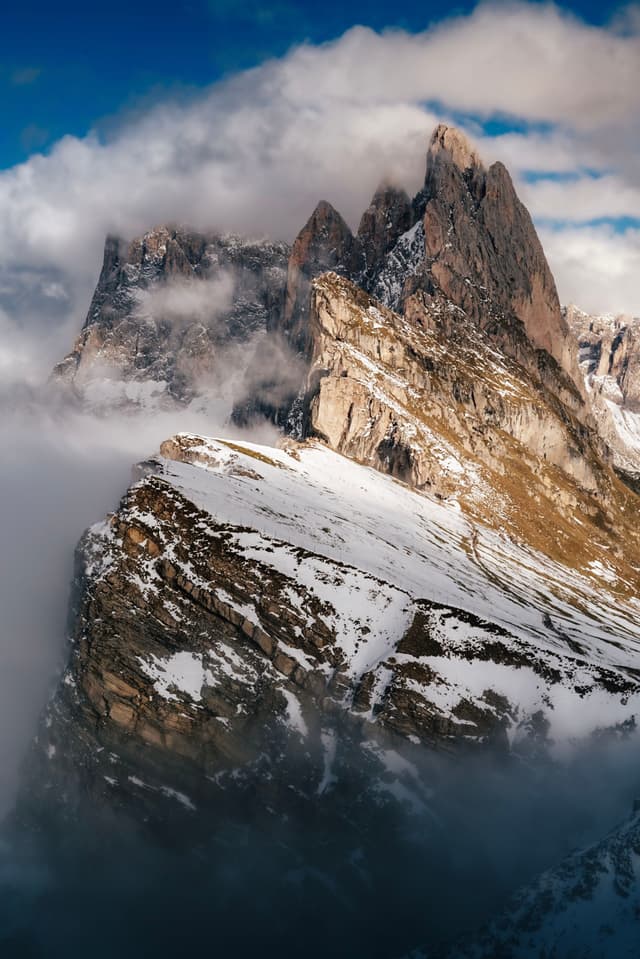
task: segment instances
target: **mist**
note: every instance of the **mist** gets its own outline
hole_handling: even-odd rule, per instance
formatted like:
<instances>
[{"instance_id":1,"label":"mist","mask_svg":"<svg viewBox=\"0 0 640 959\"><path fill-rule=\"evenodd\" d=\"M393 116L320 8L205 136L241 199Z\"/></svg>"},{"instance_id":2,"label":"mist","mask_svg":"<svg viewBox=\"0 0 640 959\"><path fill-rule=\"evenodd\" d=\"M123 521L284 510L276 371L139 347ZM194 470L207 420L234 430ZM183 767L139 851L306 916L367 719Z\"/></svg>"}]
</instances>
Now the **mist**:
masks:
<instances>
[{"instance_id":1,"label":"mist","mask_svg":"<svg viewBox=\"0 0 640 959\"><path fill-rule=\"evenodd\" d=\"M401 959L419 948L434 956L474 931L507 904L515 890L576 848L594 841L629 814L639 778L635 771L638 743L635 736L596 741L577 749L566 763L509 761L485 754L454 758L394 743L397 776L382 773L368 761L372 750L344 727L339 732L334 784L319 797L314 788L321 775L322 760L313 743L289 744L287 759L278 772L284 796L288 785L294 799L270 809L229 779L217 802L190 818L184 811L166 812L154 828L121 809L102 813L89 808L57 833L8 845L0 855L0 943L6 954L54 957L89 955L95 958L183 955L189 949L241 959L290 956ZM421 800L402 804L387 797L395 782Z\"/></svg>"},{"instance_id":2,"label":"mist","mask_svg":"<svg viewBox=\"0 0 640 959\"><path fill-rule=\"evenodd\" d=\"M45 386L35 390L27 384L15 382L0 394L0 442L2 446L2 468L0 472L0 703L0 816L11 808L19 780L20 765L64 660L67 610L75 547L83 531L115 508L131 480L132 466L157 452L162 441L177 432L187 431L248 437L267 443L275 438L275 430L264 423L249 434L228 423L229 403L211 404L206 414L191 409L132 413L112 411L105 417L82 411Z\"/></svg>"},{"instance_id":3,"label":"mist","mask_svg":"<svg viewBox=\"0 0 640 959\"><path fill-rule=\"evenodd\" d=\"M179 328L194 322L200 323L206 327L214 327L216 320L232 306L235 284L235 280L230 272L219 271L215 276L203 280L183 279L174 279L170 282L155 286L141 294L140 310L142 314L148 313L157 321L169 322L173 328Z\"/></svg>"},{"instance_id":4,"label":"mist","mask_svg":"<svg viewBox=\"0 0 640 959\"><path fill-rule=\"evenodd\" d=\"M632 725L563 752L562 763L543 757L445 756L393 741L405 771L390 775L371 765L371 749L341 730L333 785L319 797L316 791L323 770L317 744L291 745L285 773L308 800L269 811L239 788L189 821L178 809L153 828L125 810L95 811L85 802L75 820L32 836L5 824L0 852L0 948L9 956L161 956L197 949L236 957L304 955L398 959L418 947L445 950L454 938L470 933L503 907L517 888L576 849L598 839L627 816L640 789L637 734ZM74 547L84 528L115 508L130 479L132 465L154 453L163 439L180 430L275 440L276 432L266 425L248 434L231 426L221 403L219 417L186 409L169 412L97 415L82 411L45 388L36 391L24 385L2 395L1 545L0 608L0 814L10 813L20 781L21 765L65 658L65 625ZM402 805L388 799L398 781L416 800ZM237 377L252 376L246 355Z\"/></svg>"}]
</instances>

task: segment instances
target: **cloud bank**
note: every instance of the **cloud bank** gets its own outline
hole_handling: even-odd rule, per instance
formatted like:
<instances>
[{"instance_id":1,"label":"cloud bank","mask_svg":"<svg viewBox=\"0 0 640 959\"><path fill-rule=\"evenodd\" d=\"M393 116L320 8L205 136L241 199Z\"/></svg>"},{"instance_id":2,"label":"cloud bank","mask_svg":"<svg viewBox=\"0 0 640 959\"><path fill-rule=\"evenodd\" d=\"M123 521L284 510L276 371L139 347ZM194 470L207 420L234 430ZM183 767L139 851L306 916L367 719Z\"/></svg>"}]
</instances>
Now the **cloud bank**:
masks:
<instances>
[{"instance_id":1,"label":"cloud bank","mask_svg":"<svg viewBox=\"0 0 640 959\"><path fill-rule=\"evenodd\" d=\"M427 138L438 120L454 120L476 138L486 160L502 159L510 168L526 203L541 226L562 299L578 301L585 309L640 312L639 258L640 174L636 159L640 145L640 22L635 5L608 27L590 27L552 5L493 3L413 35L397 30L381 33L356 26L338 40L321 46L302 45L283 58L230 78L189 99L173 99L110 123L107 133L63 138L48 152L0 174L0 320L4 369L17 367L13 358L29 356L34 373L42 373L67 349L82 320L99 269L104 236L108 231L133 236L160 222L180 221L195 227L292 238L321 197L331 200L354 226L381 177L390 176L413 191L421 182ZM628 217L626 229L612 218Z\"/></svg>"}]
</instances>

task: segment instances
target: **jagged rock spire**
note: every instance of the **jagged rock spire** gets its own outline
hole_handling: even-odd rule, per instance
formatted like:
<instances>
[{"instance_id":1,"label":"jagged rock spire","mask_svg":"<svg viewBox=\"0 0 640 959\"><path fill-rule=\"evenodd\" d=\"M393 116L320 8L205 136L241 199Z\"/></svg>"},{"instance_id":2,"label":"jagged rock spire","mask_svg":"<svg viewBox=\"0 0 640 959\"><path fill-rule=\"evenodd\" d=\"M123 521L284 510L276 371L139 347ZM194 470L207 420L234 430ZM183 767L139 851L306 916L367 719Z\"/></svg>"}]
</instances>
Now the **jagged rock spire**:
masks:
<instances>
[{"instance_id":1,"label":"jagged rock spire","mask_svg":"<svg viewBox=\"0 0 640 959\"><path fill-rule=\"evenodd\" d=\"M369 206L362 216L357 235L361 252L363 286L368 287L381 268L388 253L395 245L400 236L411 227L413 220L413 211L410 198L405 191L392 185L387 181L383 181L376 190Z\"/></svg>"},{"instance_id":2,"label":"jagged rock spire","mask_svg":"<svg viewBox=\"0 0 640 959\"><path fill-rule=\"evenodd\" d=\"M567 327L562 315L555 283L529 213L519 199L507 170L500 162L487 169L464 135L456 129L441 124L435 130L429 145L423 194L425 243L430 275L447 298L461 307L484 328L494 324L500 337L500 319L514 318L522 323L527 337L534 347L545 350L572 375L579 378Z\"/></svg>"},{"instance_id":3,"label":"jagged rock spire","mask_svg":"<svg viewBox=\"0 0 640 959\"><path fill-rule=\"evenodd\" d=\"M478 153L464 134L456 128L450 127L445 124L439 124L435 129L431 137L427 154L427 165L426 180L430 172L438 162L442 162L452 164L461 171L478 168L484 171L484 167Z\"/></svg>"},{"instance_id":4,"label":"jagged rock spire","mask_svg":"<svg viewBox=\"0 0 640 959\"><path fill-rule=\"evenodd\" d=\"M284 331L290 343L301 352L306 352L309 344L308 313L310 281L316 276L328 270L333 270L350 275L358 269L358 250L351 230L338 211L328 201L319 202L309 219L294 241L289 260L284 315Z\"/></svg>"}]
</instances>

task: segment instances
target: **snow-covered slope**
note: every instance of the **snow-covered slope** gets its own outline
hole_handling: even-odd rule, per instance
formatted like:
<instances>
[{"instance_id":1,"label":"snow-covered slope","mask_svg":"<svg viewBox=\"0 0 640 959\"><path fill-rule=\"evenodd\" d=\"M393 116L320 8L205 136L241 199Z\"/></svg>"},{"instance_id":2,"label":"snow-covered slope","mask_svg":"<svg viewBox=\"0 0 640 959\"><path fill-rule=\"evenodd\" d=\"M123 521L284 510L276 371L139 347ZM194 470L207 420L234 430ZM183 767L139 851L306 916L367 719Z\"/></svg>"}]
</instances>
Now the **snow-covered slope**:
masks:
<instances>
[{"instance_id":1,"label":"snow-covered slope","mask_svg":"<svg viewBox=\"0 0 640 959\"><path fill-rule=\"evenodd\" d=\"M68 670L40 734L39 751L49 781L79 776L101 792L129 793L139 781L164 797L178 793L196 807L221 772L244 767L275 749L266 731L277 728L326 754L326 741L336 748L335 715L353 724L351 733L375 744L383 734L417 746L483 746L559 757L598 730L631 723L640 708L640 603L616 594L616 577L606 559L580 570L557 564L495 530L470 523L454 498L441 502L315 443L275 449L181 434L162 445L161 458L149 462L112 519L89 530L80 554L73 648ZM80 764L77 740L95 744ZM318 787L327 775L324 765L312 774Z\"/></svg>"},{"instance_id":2,"label":"snow-covered slope","mask_svg":"<svg viewBox=\"0 0 640 959\"><path fill-rule=\"evenodd\" d=\"M446 951L447 959L493 959L498 956L508 959L544 959L548 956L567 959L636 959L640 940L640 813L636 809L632 816L599 842L570 856L557 867L548 871L517 895L508 911L469 946L460 946ZM432 956L428 951L416 955Z\"/></svg>"},{"instance_id":3,"label":"snow-covered slope","mask_svg":"<svg viewBox=\"0 0 640 959\"><path fill-rule=\"evenodd\" d=\"M179 463L164 464L162 475L188 499L226 525L248 529L235 538L243 554L301 582L334 612L327 618L343 653L347 676L355 683L373 669L377 674L373 712L383 704L386 683L397 665L412 658L396 649L414 620L419 599L463 610L511 634L500 639L518 662L514 665L485 659L492 630L446 611L430 611L430 632L443 645L440 655L416 657L439 677L419 691L449 716L462 699L480 700L488 689L505 696L515 708L511 731L540 709L549 718L551 739L559 743L629 718L640 705L635 693L635 670L640 664L640 602L635 598L625 602L607 591L617 578L604 558L577 572L552 562L495 531L468 523L455 500L443 504L341 457L318 445L283 451L248 446L231 448L220 442L178 438L197 458L199 469ZM317 557L308 564L297 561L298 547ZM326 579L327 560L340 564L341 572ZM622 681L618 694L603 689L616 675ZM243 466L252 470L251 478L242 477Z\"/></svg>"}]
</instances>

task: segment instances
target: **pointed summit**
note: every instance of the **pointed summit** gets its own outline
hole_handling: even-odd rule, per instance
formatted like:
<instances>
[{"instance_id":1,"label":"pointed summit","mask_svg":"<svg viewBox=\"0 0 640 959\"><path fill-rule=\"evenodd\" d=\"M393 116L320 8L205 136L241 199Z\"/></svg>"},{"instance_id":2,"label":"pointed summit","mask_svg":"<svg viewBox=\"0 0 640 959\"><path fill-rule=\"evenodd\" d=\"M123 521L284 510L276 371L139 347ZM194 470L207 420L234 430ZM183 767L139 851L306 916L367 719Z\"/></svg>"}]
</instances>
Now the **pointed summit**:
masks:
<instances>
[{"instance_id":1,"label":"pointed summit","mask_svg":"<svg viewBox=\"0 0 640 959\"><path fill-rule=\"evenodd\" d=\"M537 364L537 360L525 360L527 348L512 320L518 322L531 345L550 354L576 383L581 383L567 326L562 316L555 284L534 226L528 212L517 196L511 177L502 163L495 163L487 169L465 135L455 128L440 124L432 135L427 155L425 186L421 195L428 274L435 287L485 329L491 328L499 346L519 361Z\"/></svg>"},{"instance_id":2,"label":"pointed summit","mask_svg":"<svg viewBox=\"0 0 640 959\"><path fill-rule=\"evenodd\" d=\"M430 171L439 161L452 164L461 171L477 168L484 170L480 157L467 138L461 131L454 127L450 127L445 124L439 124L434 131L431 138L427 154L427 179Z\"/></svg>"},{"instance_id":3,"label":"pointed summit","mask_svg":"<svg viewBox=\"0 0 640 959\"><path fill-rule=\"evenodd\" d=\"M322 200L318 204L307 222L294 241L289 260L284 315L284 332L289 341L299 352L306 352L309 340L308 315L310 282L316 276L329 270L350 274L358 269L357 246L351 230L341 215L329 202Z\"/></svg>"}]
</instances>

